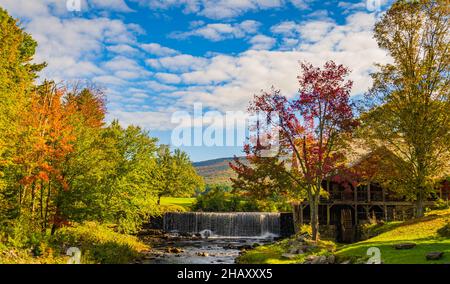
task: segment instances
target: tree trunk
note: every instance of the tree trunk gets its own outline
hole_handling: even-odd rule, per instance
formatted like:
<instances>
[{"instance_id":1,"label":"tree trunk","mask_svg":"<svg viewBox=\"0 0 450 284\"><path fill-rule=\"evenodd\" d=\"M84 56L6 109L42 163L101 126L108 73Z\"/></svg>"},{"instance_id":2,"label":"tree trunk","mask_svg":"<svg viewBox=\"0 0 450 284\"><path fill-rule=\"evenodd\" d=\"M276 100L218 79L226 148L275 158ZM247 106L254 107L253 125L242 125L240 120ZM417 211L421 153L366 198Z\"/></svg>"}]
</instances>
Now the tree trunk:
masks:
<instances>
[{"instance_id":1,"label":"tree trunk","mask_svg":"<svg viewBox=\"0 0 450 284\"><path fill-rule=\"evenodd\" d=\"M35 207L35 200L36 186L36 182L33 182L31 189L31 217L34 221Z\"/></svg>"},{"instance_id":2,"label":"tree trunk","mask_svg":"<svg viewBox=\"0 0 450 284\"><path fill-rule=\"evenodd\" d=\"M161 202L161 197L163 196L158 195L157 205L159 206Z\"/></svg>"},{"instance_id":3,"label":"tree trunk","mask_svg":"<svg viewBox=\"0 0 450 284\"><path fill-rule=\"evenodd\" d=\"M51 181L49 181L48 186L48 190L46 199L45 204L44 216L43 221L43 228L44 232L47 228L48 224L49 209L49 205L51 194Z\"/></svg>"},{"instance_id":4,"label":"tree trunk","mask_svg":"<svg viewBox=\"0 0 450 284\"><path fill-rule=\"evenodd\" d=\"M424 215L424 203L422 199L423 198L418 198L418 200L416 202L416 214L415 214L417 218L423 217Z\"/></svg>"},{"instance_id":5,"label":"tree trunk","mask_svg":"<svg viewBox=\"0 0 450 284\"><path fill-rule=\"evenodd\" d=\"M318 204L319 198L315 196L311 199L310 206L311 227L312 231L312 239L315 241L319 240L319 227L318 208Z\"/></svg>"},{"instance_id":6,"label":"tree trunk","mask_svg":"<svg viewBox=\"0 0 450 284\"><path fill-rule=\"evenodd\" d=\"M424 216L424 193L425 187L423 186L419 186L419 191L417 195L416 206L416 212L415 217L419 218ZM421 182L424 179L420 179Z\"/></svg>"},{"instance_id":7,"label":"tree trunk","mask_svg":"<svg viewBox=\"0 0 450 284\"><path fill-rule=\"evenodd\" d=\"M303 209L302 205L298 204L300 205L292 205L293 218L294 228L294 233L298 233L301 227L302 225L303 227L303 218L301 217L303 212L302 211Z\"/></svg>"}]
</instances>

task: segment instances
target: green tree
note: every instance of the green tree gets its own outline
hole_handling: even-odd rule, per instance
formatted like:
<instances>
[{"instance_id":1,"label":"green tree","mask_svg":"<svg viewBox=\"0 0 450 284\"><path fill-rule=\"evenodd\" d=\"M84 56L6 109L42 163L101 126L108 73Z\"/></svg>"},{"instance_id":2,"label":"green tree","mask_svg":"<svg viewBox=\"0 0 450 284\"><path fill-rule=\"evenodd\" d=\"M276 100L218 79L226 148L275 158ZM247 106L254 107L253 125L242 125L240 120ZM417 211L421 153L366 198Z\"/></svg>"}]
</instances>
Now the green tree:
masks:
<instances>
[{"instance_id":1,"label":"green tree","mask_svg":"<svg viewBox=\"0 0 450 284\"><path fill-rule=\"evenodd\" d=\"M450 147L449 53L449 41L448 4L444 1L421 0L419 1L396 1L375 26L375 37L380 47L386 50L393 59L391 64L379 65L379 71L373 75L374 84L366 99L371 109L361 116L363 129L362 134L373 147L384 146L394 154L391 162L402 177L393 183L410 199L416 201L416 213L418 217L424 215L424 202L433 190L436 179L444 176L449 170L448 162Z\"/></svg>"},{"instance_id":2,"label":"green tree","mask_svg":"<svg viewBox=\"0 0 450 284\"><path fill-rule=\"evenodd\" d=\"M156 139L150 138L147 132L133 126L123 129L115 120L111 125L104 129L94 138L85 137L79 150L83 152L73 156L73 160L68 161L70 165L67 170L71 178L71 188L64 200L64 211L65 217L75 221L92 220L117 224L120 231L127 232L136 232L151 214L155 214L157 210L155 200L158 183L154 176L156 169Z\"/></svg>"},{"instance_id":3,"label":"green tree","mask_svg":"<svg viewBox=\"0 0 450 284\"><path fill-rule=\"evenodd\" d=\"M36 43L29 34L25 33L19 26L14 18L10 17L4 9L0 8L0 217L11 213L10 203L6 200L10 200L12 193L7 190L7 186L11 179L5 172L14 165L13 160L18 142L18 138L24 130L20 125L21 113L29 107L30 101L29 95L33 88L33 81L36 76L36 72L43 68L44 64L37 65L30 63L35 53Z\"/></svg>"},{"instance_id":4,"label":"green tree","mask_svg":"<svg viewBox=\"0 0 450 284\"><path fill-rule=\"evenodd\" d=\"M158 192L158 199L157 203L160 204L160 200L162 196L181 197L192 197L196 191L202 191L204 188L204 183L203 178L198 175L190 160L188 155L184 152L176 148L172 154L168 146L164 145L160 147L158 154L158 169L157 178L160 182Z\"/></svg>"}]
</instances>

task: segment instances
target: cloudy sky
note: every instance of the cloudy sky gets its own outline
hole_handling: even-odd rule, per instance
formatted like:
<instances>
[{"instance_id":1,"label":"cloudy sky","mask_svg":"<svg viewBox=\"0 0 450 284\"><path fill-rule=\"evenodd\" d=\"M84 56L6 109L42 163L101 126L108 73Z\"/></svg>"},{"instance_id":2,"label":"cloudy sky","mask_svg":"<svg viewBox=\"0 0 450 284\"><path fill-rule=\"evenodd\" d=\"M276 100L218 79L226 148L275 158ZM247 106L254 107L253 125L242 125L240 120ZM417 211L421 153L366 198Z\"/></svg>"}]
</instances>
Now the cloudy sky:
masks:
<instances>
[{"instance_id":1,"label":"cloudy sky","mask_svg":"<svg viewBox=\"0 0 450 284\"><path fill-rule=\"evenodd\" d=\"M172 130L177 124L172 121L173 114L179 111L193 112L195 103L201 103L204 111L217 111L221 113L244 110L252 96L261 90L276 86L287 96L294 97L298 87L296 81L299 71L299 61L308 61L314 64L321 64L330 59L348 66L352 71L351 78L354 82L353 95L359 95L365 92L371 83L369 74L373 69L373 63L384 63L389 60L384 51L380 50L372 37L373 26L378 17L390 4L388 0L359 0L337 1L303 0L80 0L81 11L71 11L77 8L77 0L0 0L0 6L7 9L35 39L39 45L35 59L38 63L46 60L48 67L40 74L41 79L46 78L59 81L88 80L105 89L108 101L108 120L117 119L124 125L135 124L148 130L163 143L170 144ZM196 147L183 147L195 161L241 154L241 147L208 147L204 145Z\"/></svg>"}]
</instances>

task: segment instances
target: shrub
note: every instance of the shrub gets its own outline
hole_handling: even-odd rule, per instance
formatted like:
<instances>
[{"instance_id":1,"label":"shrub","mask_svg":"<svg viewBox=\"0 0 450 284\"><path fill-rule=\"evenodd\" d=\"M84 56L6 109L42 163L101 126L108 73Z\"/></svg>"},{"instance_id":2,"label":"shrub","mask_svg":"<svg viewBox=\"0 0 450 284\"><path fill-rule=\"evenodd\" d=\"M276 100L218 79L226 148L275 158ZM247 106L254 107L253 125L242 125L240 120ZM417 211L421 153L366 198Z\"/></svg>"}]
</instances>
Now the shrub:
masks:
<instances>
[{"instance_id":1,"label":"shrub","mask_svg":"<svg viewBox=\"0 0 450 284\"><path fill-rule=\"evenodd\" d=\"M306 224L302 225L301 225L297 234L299 236L303 235L312 236L312 227L309 225L304 225Z\"/></svg>"},{"instance_id":2,"label":"shrub","mask_svg":"<svg viewBox=\"0 0 450 284\"><path fill-rule=\"evenodd\" d=\"M87 222L73 227L65 227L57 231L52 241L54 245L62 250L61 253L65 253L69 247L76 247L80 249L82 253L82 263L120 264L129 262L138 257L141 251L148 249L146 245L138 241L137 237L121 234L116 232L110 227L93 222Z\"/></svg>"},{"instance_id":3,"label":"shrub","mask_svg":"<svg viewBox=\"0 0 450 284\"><path fill-rule=\"evenodd\" d=\"M210 185L207 189L204 194L198 195L195 203L193 209L198 211L213 212L253 212L258 211L263 212L290 211L290 207L281 202L276 202L264 200L258 200L251 198L241 196L233 192L229 186L223 186L219 185L213 186Z\"/></svg>"},{"instance_id":4,"label":"shrub","mask_svg":"<svg viewBox=\"0 0 450 284\"><path fill-rule=\"evenodd\" d=\"M180 205L172 204L168 205L161 205L161 209L159 209L163 212L186 212L187 210L186 208Z\"/></svg>"},{"instance_id":5,"label":"shrub","mask_svg":"<svg viewBox=\"0 0 450 284\"><path fill-rule=\"evenodd\" d=\"M439 210L449 209L450 207L450 202L448 201L446 201L442 199L438 199L435 203L434 205L434 209Z\"/></svg>"},{"instance_id":6,"label":"shrub","mask_svg":"<svg viewBox=\"0 0 450 284\"><path fill-rule=\"evenodd\" d=\"M447 224L445 225L437 231L439 235L443 237L450 238L450 219L447 219Z\"/></svg>"}]
</instances>

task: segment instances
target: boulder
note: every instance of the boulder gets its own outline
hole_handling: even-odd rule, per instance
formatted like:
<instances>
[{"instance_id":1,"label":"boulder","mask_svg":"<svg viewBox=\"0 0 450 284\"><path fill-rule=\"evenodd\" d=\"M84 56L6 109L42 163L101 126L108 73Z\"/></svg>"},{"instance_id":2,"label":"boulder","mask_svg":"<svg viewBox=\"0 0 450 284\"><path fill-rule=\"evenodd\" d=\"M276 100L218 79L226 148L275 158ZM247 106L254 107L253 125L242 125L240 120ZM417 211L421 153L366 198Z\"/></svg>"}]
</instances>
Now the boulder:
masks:
<instances>
[{"instance_id":1,"label":"boulder","mask_svg":"<svg viewBox=\"0 0 450 284\"><path fill-rule=\"evenodd\" d=\"M347 260L340 263L341 264L349 264L352 262L349 260Z\"/></svg>"},{"instance_id":2,"label":"boulder","mask_svg":"<svg viewBox=\"0 0 450 284\"><path fill-rule=\"evenodd\" d=\"M442 258L444 253L442 252L429 252L431 253L427 253L426 258L428 260L438 260Z\"/></svg>"},{"instance_id":3,"label":"boulder","mask_svg":"<svg viewBox=\"0 0 450 284\"><path fill-rule=\"evenodd\" d=\"M303 246L302 249L307 252L311 252L317 249L317 246L315 245L310 245L306 246Z\"/></svg>"},{"instance_id":4,"label":"boulder","mask_svg":"<svg viewBox=\"0 0 450 284\"><path fill-rule=\"evenodd\" d=\"M173 247L168 247L166 250L166 252L171 253L178 254L184 252L182 249Z\"/></svg>"},{"instance_id":5,"label":"boulder","mask_svg":"<svg viewBox=\"0 0 450 284\"><path fill-rule=\"evenodd\" d=\"M242 250L240 251L245 250L251 250L253 247L250 245L242 245L244 246L239 246L239 250Z\"/></svg>"},{"instance_id":6,"label":"boulder","mask_svg":"<svg viewBox=\"0 0 450 284\"><path fill-rule=\"evenodd\" d=\"M304 251L300 248L291 248L288 252L288 253L293 254L304 254Z\"/></svg>"},{"instance_id":7,"label":"boulder","mask_svg":"<svg viewBox=\"0 0 450 284\"><path fill-rule=\"evenodd\" d=\"M334 264L336 260L336 257L334 255L330 255L327 260L328 263L330 264Z\"/></svg>"},{"instance_id":8,"label":"boulder","mask_svg":"<svg viewBox=\"0 0 450 284\"><path fill-rule=\"evenodd\" d=\"M312 261L317 257L313 255L310 255L306 257L305 260L308 261Z\"/></svg>"},{"instance_id":9,"label":"boulder","mask_svg":"<svg viewBox=\"0 0 450 284\"><path fill-rule=\"evenodd\" d=\"M298 256L295 254L287 253L283 253L281 256L282 258L291 260L296 258Z\"/></svg>"},{"instance_id":10,"label":"boulder","mask_svg":"<svg viewBox=\"0 0 450 284\"><path fill-rule=\"evenodd\" d=\"M394 245L394 248L398 250L407 249L411 249L415 247L417 245L414 243L402 243Z\"/></svg>"},{"instance_id":11,"label":"boulder","mask_svg":"<svg viewBox=\"0 0 450 284\"><path fill-rule=\"evenodd\" d=\"M237 249L237 247L231 244L229 244L225 246L222 247L225 249Z\"/></svg>"},{"instance_id":12,"label":"boulder","mask_svg":"<svg viewBox=\"0 0 450 284\"><path fill-rule=\"evenodd\" d=\"M322 255L323 256L319 256L315 257L316 258L312 260L311 263L312 264L327 264L327 257Z\"/></svg>"}]
</instances>

